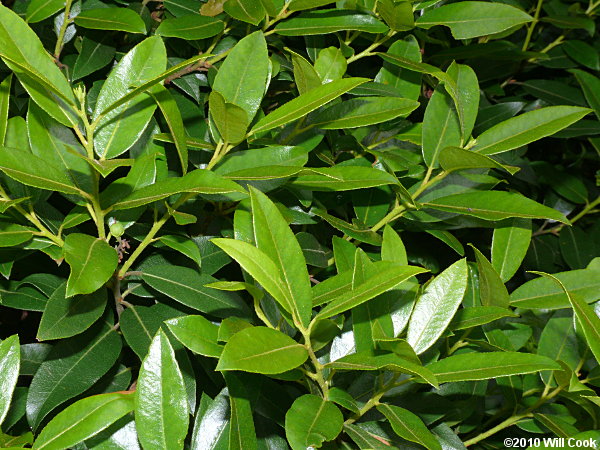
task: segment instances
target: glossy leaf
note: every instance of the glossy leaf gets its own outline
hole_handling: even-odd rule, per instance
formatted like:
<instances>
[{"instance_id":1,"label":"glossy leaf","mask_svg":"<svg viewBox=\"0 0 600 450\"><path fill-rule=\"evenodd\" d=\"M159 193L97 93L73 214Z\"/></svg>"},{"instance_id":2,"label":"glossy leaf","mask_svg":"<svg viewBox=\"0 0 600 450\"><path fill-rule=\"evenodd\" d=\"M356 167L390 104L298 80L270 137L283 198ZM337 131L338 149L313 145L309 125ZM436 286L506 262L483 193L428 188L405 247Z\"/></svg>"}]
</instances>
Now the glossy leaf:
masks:
<instances>
[{"instance_id":1,"label":"glossy leaf","mask_svg":"<svg viewBox=\"0 0 600 450\"><path fill-rule=\"evenodd\" d=\"M134 393L109 393L82 399L62 411L46 425L35 441L34 448L48 450L70 448L105 429L134 409Z\"/></svg>"},{"instance_id":2,"label":"glossy leaf","mask_svg":"<svg viewBox=\"0 0 600 450\"><path fill-rule=\"evenodd\" d=\"M245 379L234 372L225 372L224 377L226 381L228 389L230 401L230 416L229 445L234 448L247 449L253 449L257 448L257 438L253 418L253 412L248 392L244 383Z\"/></svg>"},{"instance_id":3,"label":"glossy leaf","mask_svg":"<svg viewBox=\"0 0 600 450\"><path fill-rule=\"evenodd\" d=\"M100 8L86 10L82 12L75 17L75 23L84 28L104 30L108 30L123 31L131 33L146 33L146 27L143 21L137 13L132 10L123 8Z\"/></svg>"},{"instance_id":4,"label":"glossy leaf","mask_svg":"<svg viewBox=\"0 0 600 450\"><path fill-rule=\"evenodd\" d=\"M10 98L10 94L12 82L12 75L8 75L0 84L0 145L4 145L5 141L9 111Z\"/></svg>"},{"instance_id":5,"label":"glossy leaf","mask_svg":"<svg viewBox=\"0 0 600 450\"><path fill-rule=\"evenodd\" d=\"M429 449L433 450L437 449L441 450L442 448L435 436L428 429L418 416L407 410L396 406L383 403L376 407L389 421L396 434L405 439L422 445Z\"/></svg>"},{"instance_id":6,"label":"glossy leaf","mask_svg":"<svg viewBox=\"0 0 600 450\"><path fill-rule=\"evenodd\" d=\"M478 306L474 307L462 308L458 310L450 326L451 330L456 330L467 329L490 323L498 319L506 317L518 317L510 309L497 306Z\"/></svg>"},{"instance_id":7,"label":"glossy leaf","mask_svg":"<svg viewBox=\"0 0 600 450\"><path fill-rule=\"evenodd\" d=\"M462 259L452 265L434 279L427 287L416 303L408 325L407 341L413 348L417 354L423 353L437 341L452 320L464 296L467 286L467 267L466 260Z\"/></svg>"},{"instance_id":8,"label":"glossy leaf","mask_svg":"<svg viewBox=\"0 0 600 450\"><path fill-rule=\"evenodd\" d=\"M291 370L299 366L309 357L305 347L279 331L265 327L250 327L242 330L232 336L226 344L220 358L216 369L221 371L236 370L266 374L277 374Z\"/></svg>"},{"instance_id":9,"label":"glossy leaf","mask_svg":"<svg viewBox=\"0 0 600 450\"><path fill-rule=\"evenodd\" d=\"M336 438L343 426L343 418L342 414L334 404L315 395L307 394L296 399L291 408L286 412L285 425L286 435L293 450L298 450L310 447L319 448L324 441L330 441Z\"/></svg>"},{"instance_id":10,"label":"glossy leaf","mask_svg":"<svg viewBox=\"0 0 600 450\"><path fill-rule=\"evenodd\" d=\"M237 144L244 140L249 123L248 115L244 109L232 103L226 102L222 95L216 91L212 91L209 97L209 105L211 116L224 142L232 144Z\"/></svg>"},{"instance_id":11,"label":"glossy leaf","mask_svg":"<svg viewBox=\"0 0 600 450\"><path fill-rule=\"evenodd\" d=\"M20 366L20 358L19 339L18 335L14 335L4 340L0 344L0 424L3 422L9 410L11 404L11 400L18 378Z\"/></svg>"},{"instance_id":12,"label":"glossy leaf","mask_svg":"<svg viewBox=\"0 0 600 450\"><path fill-rule=\"evenodd\" d=\"M372 16L351 11L337 10L320 10L302 13L298 16L280 23L274 30L279 34L285 36L298 36L326 34L349 30L358 31L369 33L384 33L388 31L388 27L383 23L379 21Z\"/></svg>"},{"instance_id":13,"label":"glossy leaf","mask_svg":"<svg viewBox=\"0 0 600 450\"><path fill-rule=\"evenodd\" d=\"M118 257L116 251L103 240L88 235L77 233L68 235L65 239L65 247L64 245L65 259L71 269L68 281L66 287L66 296L71 297L77 294L89 294L94 292L103 286L113 274L118 265Z\"/></svg>"},{"instance_id":14,"label":"glossy leaf","mask_svg":"<svg viewBox=\"0 0 600 450\"><path fill-rule=\"evenodd\" d=\"M175 358L175 355L167 336L160 330L152 340L148 354L142 363L136 389L135 400L135 418L138 437L144 449L155 449L182 448L185 437L187 433L189 416L187 398L182 374Z\"/></svg>"},{"instance_id":15,"label":"glossy leaf","mask_svg":"<svg viewBox=\"0 0 600 450\"><path fill-rule=\"evenodd\" d=\"M397 179L388 173L384 171L368 167L362 167L343 166L319 169L308 169L302 172L304 174L295 179L292 184L302 188L318 191L341 191L358 189L398 183Z\"/></svg>"},{"instance_id":16,"label":"glossy leaf","mask_svg":"<svg viewBox=\"0 0 600 450\"><path fill-rule=\"evenodd\" d=\"M206 319L202 316L196 315L191 315L173 319L165 322L172 334L184 345L195 353L212 357L220 357L222 350L222 346L217 343L219 331L219 327Z\"/></svg>"},{"instance_id":17,"label":"glossy leaf","mask_svg":"<svg viewBox=\"0 0 600 450\"><path fill-rule=\"evenodd\" d=\"M509 294L500 276L486 257L476 248L472 246L474 251L477 263L479 277L480 299L483 306L496 306L506 308L509 306Z\"/></svg>"},{"instance_id":18,"label":"glossy leaf","mask_svg":"<svg viewBox=\"0 0 600 450\"><path fill-rule=\"evenodd\" d=\"M224 27L224 23L220 20L210 17L198 15L187 15L185 16L163 20L156 30L156 35L167 37L174 37L189 40L205 39L214 36L223 31Z\"/></svg>"},{"instance_id":19,"label":"glossy leaf","mask_svg":"<svg viewBox=\"0 0 600 450\"><path fill-rule=\"evenodd\" d=\"M55 14L64 8L65 4L64 0L34 0L27 6L26 19L27 23L34 23L39 22Z\"/></svg>"},{"instance_id":20,"label":"glossy leaf","mask_svg":"<svg viewBox=\"0 0 600 450\"><path fill-rule=\"evenodd\" d=\"M260 1L246 0L227 0L224 4L223 9L231 16L239 20L256 25L265 17L266 12L261 2Z\"/></svg>"},{"instance_id":21,"label":"glossy leaf","mask_svg":"<svg viewBox=\"0 0 600 450\"><path fill-rule=\"evenodd\" d=\"M531 229L531 221L527 219L512 219L504 223L494 229L492 244L492 264L494 268L498 273L503 282L507 282L517 271L526 255L530 242L532 232Z\"/></svg>"}]
</instances>

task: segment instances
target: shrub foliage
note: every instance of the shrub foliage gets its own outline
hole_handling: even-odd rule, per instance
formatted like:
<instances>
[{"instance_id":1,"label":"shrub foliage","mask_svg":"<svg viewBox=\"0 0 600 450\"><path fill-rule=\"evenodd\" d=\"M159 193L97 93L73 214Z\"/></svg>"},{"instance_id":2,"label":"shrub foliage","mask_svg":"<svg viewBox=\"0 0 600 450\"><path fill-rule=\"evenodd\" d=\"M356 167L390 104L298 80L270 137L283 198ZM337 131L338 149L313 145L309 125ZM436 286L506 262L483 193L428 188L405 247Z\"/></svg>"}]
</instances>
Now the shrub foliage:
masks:
<instances>
[{"instance_id":1,"label":"shrub foliage","mask_svg":"<svg viewBox=\"0 0 600 450\"><path fill-rule=\"evenodd\" d=\"M504 2L424 0L158 0L139 3L117 0L18 0L0 8L0 263L1 275L0 446L42 449L188 449L425 448L429 449L502 448L504 437L523 438L518 447L537 446L534 438L565 437L599 440L600 332L600 239L598 171L600 144L600 66L595 17L600 2L508 0Z\"/></svg>"}]
</instances>

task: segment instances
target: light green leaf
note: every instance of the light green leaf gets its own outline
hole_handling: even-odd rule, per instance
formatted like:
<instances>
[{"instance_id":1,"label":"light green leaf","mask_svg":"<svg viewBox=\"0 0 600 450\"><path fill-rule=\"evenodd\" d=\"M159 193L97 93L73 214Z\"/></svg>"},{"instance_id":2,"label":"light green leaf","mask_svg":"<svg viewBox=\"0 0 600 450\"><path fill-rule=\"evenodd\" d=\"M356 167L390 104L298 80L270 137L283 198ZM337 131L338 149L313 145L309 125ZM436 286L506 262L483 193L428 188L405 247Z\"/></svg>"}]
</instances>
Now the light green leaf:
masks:
<instances>
[{"instance_id":1,"label":"light green leaf","mask_svg":"<svg viewBox=\"0 0 600 450\"><path fill-rule=\"evenodd\" d=\"M211 116L224 142L231 144L237 144L244 140L249 123L248 115L244 109L232 103L226 102L222 95L218 91L214 90L209 94L209 108Z\"/></svg>"},{"instance_id":2,"label":"light green leaf","mask_svg":"<svg viewBox=\"0 0 600 450\"><path fill-rule=\"evenodd\" d=\"M279 269L280 277L284 282L282 289L287 290L287 297L293 300L292 311L293 317L306 327L310 321L312 309L312 298L310 280L304 256L296 238L277 207L266 195L254 188L250 188L254 232L256 247L267 255L276 265Z\"/></svg>"},{"instance_id":3,"label":"light green leaf","mask_svg":"<svg viewBox=\"0 0 600 450\"><path fill-rule=\"evenodd\" d=\"M377 11L379 14L390 28L395 31L406 31L414 28L414 16L412 4L408 1L380 0L377 4Z\"/></svg>"},{"instance_id":4,"label":"light green leaf","mask_svg":"<svg viewBox=\"0 0 600 450\"><path fill-rule=\"evenodd\" d=\"M288 10L293 11L297 11L315 8L317 7L326 5L335 2L332 0L291 0L288 6Z\"/></svg>"},{"instance_id":5,"label":"light green leaf","mask_svg":"<svg viewBox=\"0 0 600 450\"><path fill-rule=\"evenodd\" d=\"M193 240L187 237L179 235L166 235L159 238L160 242L186 256L196 263L199 268L201 267L201 255L200 250L198 246Z\"/></svg>"},{"instance_id":6,"label":"light green leaf","mask_svg":"<svg viewBox=\"0 0 600 450\"><path fill-rule=\"evenodd\" d=\"M157 35L165 37L174 37L189 40L194 40L203 39L215 36L224 30L224 22L218 19L212 17L208 17L196 14L192 14L173 18L169 18L162 21L156 30Z\"/></svg>"},{"instance_id":7,"label":"light green leaf","mask_svg":"<svg viewBox=\"0 0 600 450\"><path fill-rule=\"evenodd\" d=\"M479 353L471 352L450 356L432 363L427 366L436 376L440 383L462 381L481 380L513 375L525 374L537 372L544 370L560 370L560 366L554 361L546 357L537 355L517 352L495 352Z\"/></svg>"},{"instance_id":8,"label":"light green leaf","mask_svg":"<svg viewBox=\"0 0 600 450\"><path fill-rule=\"evenodd\" d=\"M286 414L285 419L285 426L286 436L293 450L304 450L308 448L319 448L326 441L331 441L338 436L342 429L343 423L343 415L333 403L325 400L318 396L310 394L306 394L296 399Z\"/></svg>"},{"instance_id":9,"label":"light green leaf","mask_svg":"<svg viewBox=\"0 0 600 450\"><path fill-rule=\"evenodd\" d=\"M244 22L247 22L251 24L256 25L265 18L266 12L261 2L254 0L226 0L223 7L225 12L234 18Z\"/></svg>"},{"instance_id":10,"label":"light green leaf","mask_svg":"<svg viewBox=\"0 0 600 450\"><path fill-rule=\"evenodd\" d=\"M460 122L460 127L463 145L468 140L475 124L479 107L479 100L480 96L479 87L477 76L471 67L460 64L452 63L446 72L456 81L456 109Z\"/></svg>"},{"instance_id":11,"label":"light green leaf","mask_svg":"<svg viewBox=\"0 0 600 450\"><path fill-rule=\"evenodd\" d=\"M600 119L600 79L582 70L575 69L570 72L574 74L582 89L589 106L594 110L596 117Z\"/></svg>"},{"instance_id":12,"label":"light green leaf","mask_svg":"<svg viewBox=\"0 0 600 450\"><path fill-rule=\"evenodd\" d=\"M600 319L593 308L584 301L569 291L558 277L542 272L532 272L551 280L555 283L558 284L565 294L578 320L578 324L580 325L590 350L598 362L600 362Z\"/></svg>"},{"instance_id":13,"label":"light green leaf","mask_svg":"<svg viewBox=\"0 0 600 450\"><path fill-rule=\"evenodd\" d=\"M450 323L463 299L466 290L468 277L466 259L461 259L446 269L427 285L424 291L418 299L415 306L408 325L407 341L413 348L417 354L421 354L436 342Z\"/></svg>"},{"instance_id":14,"label":"light green leaf","mask_svg":"<svg viewBox=\"0 0 600 450\"><path fill-rule=\"evenodd\" d=\"M74 18L75 24L84 28L103 30L111 30L145 34L146 32L146 27L144 22L139 15L133 10L126 8L113 7L115 8L104 8L84 10Z\"/></svg>"},{"instance_id":15,"label":"light green leaf","mask_svg":"<svg viewBox=\"0 0 600 450\"><path fill-rule=\"evenodd\" d=\"M9 111L10 95L11 88L12 82L12 74L9 74L0 84L0 146L4 145L7 128Z\"/></svg>"},{"instance_id":16,"label":"light green leaf","mask_svg":"<svg viewBox=\"0 0 600 450\"><path fill-rule=\"evenodd\" d=\"M102 314L108 301L106 289L100 289L90 294L71 297L66 297L66 283L63 283L55 290L49 298L41 318L37 333L37 338L39 341L56 339L62 339L76 335L84 331L92 325Z\"/></svg>"},{"instance_id":17,"label":"light green leaf","mask_svg":"<svg viewBox=\"0 0 600 450\"><path fill-rule=\"evenodd\" d=\"M287 50L291 53L292 59L294 79L297 89L301 95L306 93L312 89L322 85L321 79L312 64L300 55L288 49Z\"/></svg>"},{"instance_id":18,"label":"light green leaf","mask_svg":"<svg viewBox=\"0 0 600 450\"><path fill-rule=\"evenodd\" d=\"M314 65L314 68L323 84L330 82L337 79L341 79L346 72L347 66L347 61L340 49L335 47L329 47L320 51Z\"/></svg>"},{"instance_id":19,"label":"light green leaf","mask_svg":"<svg viewBox=\"0 0 600 450\"><path fill-rule=\"evenodd\" d=\"M160 76L166 68L166 51L162 39L156 35L143 41L127 53L113 69L104 83L98 96L93 117L98 123L94 136L94 141L96 154L104 159L109 159L119 156L130 148L138 139L148 124L156 108L156 104L149 98L145 96L137 96L116 107L117 102L130 94L132 86L136 86ZM118 8L119 12L124 9ZM112 108L106 111L108 107Z\"/></svg>"},{"instance_id":20,"label":"light green leaf","mask_svg":"<svg viewBox=\"0 0 600 450\"><path fill-rule=\"evenodd\" d=\"M134 393L126 393L116 392L88 397L80 400L63 410L46 425L35 441L33 448L37 450L60 450L74 447L81 442L97 434L111 425L134 409Z\"/></svg>"},{"instance_id":21,"label":"light green leaf","mask_svg":"<svg viewBox=\"0 0 600 450\"><path fill-rule=\"evenodd\" d=\"M71 297L77 294L89 294L101 288L110 278L117 267L118 261L117 251L104 240L87 235L78 233L69 234L65 239L64 249L65 259L71 269L66 288L66 296Z\"/></svg>"},{"instance_id":22,"label":"light green leaf","mask_svg":"<svg viewBox=\"0 0 600 450\"><path fill-rule=\"evenodd\" d=\"M221 371L236 370L266 374L279 374L300 366L309 357L306 348L281 332L267 327L252 327L244 329L233 335L225 345L216 369Z\"/></svg>"},{"instance_id":23,"label":"light green leaf","mask_svg":"<svg viewBox=\"0 0 600 450\"><path fill-rule=\"evenodd\" d=\"M530 219L522 219L516 218L500 224L494 229L491 252L492 256L492 264L500 276L503 282L510 280L520 266L529 248L532 232Z\"/></svg>"},{"instance_id":24,"label":"light green leaf","mask_svg":"<svg viewBox=\"0 0 600 450\"><path fill-rule=\"evenodd\" d=\"M316 191L343 191L367 188L391 184L395 185L399 183L395 177L387 172L370 167L350 166L337 166L333 167L304 169L303 173L290 183L301 188Z\"/></svg>"},{"instance_id":25,"label":"light green leaf","mask_svg":"<svg viewBox=\"0 0 600 450\"><path fill-rule=\"evenodd\" d=\"M538 203L526 197L519 194L500 191L484 191L480 192L470 192L442 197L423 203L424 206L439 210L474 216L486 220L500 220L512 217L549 219L569 224L568 220L558 211Z\"/></svg>"},{"instance_id":26,"label":"light green leaf","mask_svg":"<svg viewBox=\"0 0 600 450\"><path fill-rule=\"evenodd\" d=\"M322 86L317 87L283 105L259 121L250 131L250 135L265 132L274 129L301 118L318 108L326 104L352 89L369 80L365 78L345 78L347 79L336 80Z\"/></svg>"},{"instance_id":27,"label":"light green leaf","mask_svg":"<svg viewBox=\"0 0 600 450\"><path fill-rule=\"evenodd\" d=\"M389 63L414 72L422 73L431 75L441 81L446 83L446 87L450 89L450 93L454 93L457 90L456 83L452 77L437 67L396 54L390 53L375 53Z\"/></svg>"},{"instance_id":28,"label":"light green leaf","mask_svg":"<svg viewBox=\"0 0 600 450\"><path fill-rule=\"evenodd\" d=\"M206 356L218 358L221 354L223 347L217 343L218 339L219 327L206 319L202 316L196 315L189 315L172 319L165 322L172 334L185 346L195 353Z\"/></svg>"},{"instance_id":29,"label":"light green leaf","mask_svg":"<svg viewBox=\"0 0 600 450\"><path fill-rule=\"evenodd\" d=\"M317 114L308 124L323 129L341 129L356 128L376 124L394 119L401 116L405 116L409 114L419 106L418 102L412 100L394 97L359 97L330 106Z\"/></svg>"},{"instance_id":30,"label":"light green leaf","mask_svg":"<svg viewBox=\"0 0 600 450\"><path fill-rule=\"evenodd\" d=\"M294 18L285 21L281 23L275 28L275 32L284 36L295 36L318 35L350 30L376 34L385 33L389 30L386 25L370 15L358 13L354 11L332 9L330 10L319 10L302 13Z\"/></svg>"},{"instance_id":31,"label":"light green leaf","mask_svg":"<svg viewBox=\"0 0 600 450\"><path fill-rule=\"evenodd\" d=\"M415 443L420 444L430 450L442 450L442 447L435 436L425 425L417 415L403 408L396 406L383 403L377 406L377 410L383 414L389 421L395 433L402 438Z\"/></svg>"},{"instance_id":32,"label":"light green leaf","mask_svg":"<svg viewBox=\"0 0 600 450\"><path fill-rule=\"evenodd\" d=\"M441 167L448 172L459 170L481 168L493 168L503 170L513 174L521 169L517 167L503 165L488 156L469 150L458 147L446 147L439 153L439 162Z\"/></svg>"},{"instance_id":33,"label":"light green leaf","mask_svg":"<svg viewBox=\"0 0 600 450\"><path fill-rule=\"evenodd\" d=\"M177 363L173 349L167 337L160 329L153 339L146 357L142 363L138 379L135 397L135 420L139 440L145 450L158 450L183 448L183 443L187 434L189 417L187 397L183 376Z\"/></svg>"},{"instance_id":34,"label":"light green leaf","mask_svg":"<svg viewBox=\"0 0 600 450\"><path fill-rule=\"evenodd\" d=\"M375 77L375 81L391 88L398 92L399 96L417 101L421 92L421 73L410 70L403 70L403 68L384 60L383 66ZM391 45L387 51L387 55L395 55L405 59L414 61L420 64L422 56L420 50L419 44L414 36L409 35L404 38L396 41Z\"/></svg>"},{"instance_id":35,"label":"light green leaf","mask_svg":"<svg viewBox=\"0 0 600 450\"><path fill-rule=\"evenodd\" d=\"M35 231L35 229L16 224L4 222L0 222L0 247L10 247L18 245L28 241L32 238Z\"/></svg>"},{"instance_id":36,"label":"light green leaf","mask_svg":"<svg viewBox=\"0 0 600 450\"><path fill-rule=\"evenodd\" d=\"M449 328L453 330L459 330L471 328L489 323L501 318L508 317L519 317L509 309L496 306L475 306L477 307L460 308L457 312Z\"/></svg>"},{"instance_id":37,"label":"light green leaf","mask_svg":"<svg viewBox=\"0 0 600 450\"><path fill-rule=\"evenodd\" d=\"M12 395L16 385L19 374L20 366L20 354L19 339L18 335L13 335L0 342L0 425L3 422L10 408Z\"/></svg>"},{"instance_id":38,"label":"light green leaf","mask_svg":"<svg viewBox=\"0 0 600 450\"><path fill-rule=\"evenodd\" d=\"M520 147L555 133L576 122L591 112L590 109L573 106L550 106L527 112L495 125L487 130L477 137L475 146L471 150L487 155L497 154Z\"/></svg>"},{"instance_id":39,"label":"light green leaf","mask_svg":"<svg viewBox=\"0 0 600 450\"><path fill-rule=\"evenodd\" d=\"M251 122L258 110L266 90L269 73L269 62L267 46L264 36L260 30L241 39L231 51L219 69L212 86L213 90L221 94L227 103L231 103L240 107L247 113L247 120ZM229 0L228 4L237 1L253 4L258 2L245 0Z\"/></svg>"},{"instance_id":40,"label":"light green leaf","mask_svg":"<svg viewBox=\"0 0 600 450\"><path fill-rule=\"evenodd\" d=\"M65 7L65 0L32 0L27 7L26 16L26 21L29 23L34 23L39 22L55 14L61 10Z\"/></svg>"},{"instance_id":41,"label":"light green leaf","mask_svg":"<svg viewBox=\"0 0 600 450\"><path fill-rule=\"evenodd\" d=\"M474 251L477 263L479 278L479 283L480 299L483 306L496 306L506 308L509 306L509 294L501 278L487 258L475 247L471 245Z\"/></svg>"},{"instance_id":42,"label":"light green leaf","mask_svg":"<svg viewBox=\"0 0 600 450\"><path fill-rule=\"evenodd\" d=\"M449 26L455 39L466 39L494 34L531 22L533 18L521 10L508 4L473 1L464 1L457 3L444 5L438 8L429 8L416 22L417 26L428 29L436 25Z\"/></svg>"}]
</instances>

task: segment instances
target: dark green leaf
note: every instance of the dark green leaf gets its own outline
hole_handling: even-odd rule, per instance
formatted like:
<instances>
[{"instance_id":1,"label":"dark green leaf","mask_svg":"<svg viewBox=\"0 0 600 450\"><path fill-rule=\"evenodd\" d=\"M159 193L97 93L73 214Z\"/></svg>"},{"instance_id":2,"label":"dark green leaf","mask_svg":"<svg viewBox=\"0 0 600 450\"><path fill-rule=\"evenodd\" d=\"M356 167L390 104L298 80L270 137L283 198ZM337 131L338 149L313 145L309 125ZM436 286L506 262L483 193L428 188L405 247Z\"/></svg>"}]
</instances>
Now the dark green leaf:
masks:
<instances>
[{"instance_id":1,"label":"dark green leaf","mask_svg":"<svg viewBox=\"0 0 600 450\"><path fill-rule=\"evenodd\" d=\"M343 424L343 418L342 414L339 410L332 402L326 401L316 395L306 394L296 399L292 406L286 414L285 423L286 436L293 450L301 450L310 447L319 448L324 441L330 441L336 438L341 431Z\"/></svg>"}]
</instances>

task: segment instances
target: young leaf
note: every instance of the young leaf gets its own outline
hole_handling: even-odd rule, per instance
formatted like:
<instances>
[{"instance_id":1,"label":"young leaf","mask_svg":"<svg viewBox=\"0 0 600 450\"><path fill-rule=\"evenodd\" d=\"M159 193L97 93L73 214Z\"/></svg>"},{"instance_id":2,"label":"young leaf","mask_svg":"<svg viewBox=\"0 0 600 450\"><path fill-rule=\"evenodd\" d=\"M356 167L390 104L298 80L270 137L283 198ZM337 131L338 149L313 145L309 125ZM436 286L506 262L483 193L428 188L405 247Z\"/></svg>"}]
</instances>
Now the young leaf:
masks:
<instances>
[{"instance_id":1,"label":"young leaf","mask_svg":"<svg viewBox=\"0 0 600 450\"><path fill-rule=\"evenodd\" d=\"M530 219L522 219L517 218L510 219L494 229L491 252L492 256L492 265L498 273L503 282L510 280L519 268L526 254L529 247L532 233Z\"/></svg>"},{"instance_id":2,"label":"young leaf","mask_svg":"<svg viewBox=\"0 0 600 450\"><path fill-rule=\"evenodd\" d=\"M403 408L396 406L383 403L376 407L389 421L395 433L406 440L420 444L430 450L442 450L442 447L435 436L425 425L417 415Z\"/></svg>"},{"instance_id":3,"label":"young leaf","mask_svg":"<svg viewBox=\"0 0 600 450\"><path fill-rule=\"evenodd\" d=\"M450 28L453 36L457 39L466 39L494 34L530 22L533 18L518 8L505 4L474 1L463 1L458 3L443 5L442 7L429 9L415 22L417 26L428 29L436 25L444 25Z\"/></svg>"},{"instance_id":4,"label":"young leaf","mask_svg":"<svg viewBox=\"0 0 600 450\"><path fill-rule=\"evenodd\" d=\"M457 310L464 296L467 285L467 265L465 259L461 259L449 267L428 284L424 292L419 298L415 306L408 325L407 340L417 354L421 354L436 342L448 326Z\"/></svg>"},{"instance_id":5,"label":"young leaf","mask_svg":"<svg viewBox=\"0 0 600 450\"><path fill-rule=\"evenodd\" d=\"M278 266L281 278L284 282L283 289L287 290L287 297L293 300L292 307L292 312L295 318L306 327L310 320L312 309L312 296L309 276L304 256L296 238L276 205L264 194L256 189L250 188L250 194L252 209L254 234L257 248L262 251Z\"/></svg>"},{"instance_id":6,"label":"young leaf","mask_svg":"<svg viewBox=\"0 0 600 450\"><path fill-rule=\"evenodd\" d=\"M0 385L2 388L0 391L0 425L3 422L9 410L11 404L11 400L18 378L20 367L20 356L19 339L18 335L13 335L0 343Z\"/></svg>"},{"instance_id":7,"label":"young leaf","mask_svg":"<svg viewBox=\"0 0 600 450\"><path fill-rule=\"evenodd\" d=\"M532 354L513 352L495 352L481 353L472 352L454 355L432 363L426 366L435 374L440 383L462 381L491 379L504 376L533 373L545 370L560 370L560 366L554 361L546 357Z\"/></svg>"},{"instance_id":8,"label":"young leaf","mask_svg":"<svg viewBox=\"0 0 600 450\"><path fill-rule=\"evenodd\" d=\"M309 357L306 348L281 332L267 327L251 327L242 330L232 336L226 344L221 355L216 369L221 371L236 370L265 374L279 374L300 366Z\"/></svg>"},{"instance_id":9,"label":"young leaf","mask_svg":"<svg viewBox=\"0 0 600 450\"><path fill-rule=\"evenodd\" d=\"M258 110L266 89L269 72L269 63L267 45L263 33L259 31L247 36L238 42L221 65L213 83L213 90L221 94L226 102L239 106L246 112L248 122L252 121ZM243 3L254 4L258 2L244 0L230 0L227 4L243 1Z\"/></svg>"},{"instance_id":10,"label":"young leaf","mask_svg":"<svg viewBox=\"0 0 600 450\"><path fill-rule=\"evenodd\" d=\"M347 79L336 80L313 89L288 102L263 118L251 129L250 134L262 133L281 126L306 116L307 114L337 98L352 89L369 80L365 78L345 78Z\"/></svg>"},{"instance_id":11,"label":"young leaf","mask_svg":"<svg viewBox=\"0 0 600 450\"><path fill-rule=\"evenodd\" d=\"M71 297L77 294L89 294L96 291L104 285L114 273L118 263L118 256L116 251L104 240L87 235L78 233L69 234L65 239L64 252L66 261L69 265L71 269L66 288L66 296Z\"/></svg>"},{"instance_id":12,"label":"young leaf","mask_svg":"<svg viewBox=\"0 0 600 450\"><path fill-rule=\"evenodd\" d=\"M286 414L285 419L285 429L287 438L293 450L303 450L310 447L317 448L321 447L323 442L335 439L342 430L343 422L343 415L333 403L311 394L306 394L296 399Z\"/></svg>"},{"instance_id":13,"label":"young leaf","mask_svg":"<svg viewBox=\"0 0 600 450\"><path fill-rule=\"evenodd\" d=\"M568 224L569 222L559 211L540 204L526 197L519 194L500 191L489 191L485 192L468 192L439 198L425 202L424 206L439 210L474 216L486 220L500 220L512 217L549 219Z\"/></svg>"},{"instance_id":14,"label":"young leaf","mask_svg":"<svg viewBox=\"0 0 600 450\"><path fill-rule=\"evenodd\" d=\"M35 441L34 448L41 450L59 450L72 447L104 430L134 409L134 394L116 392L84 398L71 405L62 411L45 426Z\"/></svg>"},{"instance_id":15,"label":"young leaf","mask_svg":"<svg viewBox=\"0 0 600 450\"><path fill-rule=\"evenodd\" d=\"M106 306L107 300L107 291L104 289L100 289L90 294L71 297L66 297L66 283L63 283L55 290L49 298L41 318L37 334L38 341L57 339L62 339L76 335L86 330L101 316Z\"/></svg>"},{"instance_id":16,"label":"young leaf","mask_svg":"<svg viewBox=\"0 0 600 450\"><path fill-rule=\"evenodd\" d=\"M329 47L320 51L318 56L315 62L314 67L322 83L325 84L337 79L341 79L346 72L347 68L347 61L340 49L335 47Z\"/></svg>"},{"instance_id":17,"label":"young leaf","mask_svg":"<svg viewBox=\"0 0 600 450\"><path fill-rule=\"evenodd\" d=\"M573 106L549 106L525 113L497 124L485 131L477 137L476 144L470 150L487 155L492 155L508 151L525 145L555 133L571 125L590 113L590 109Z\"/></svg>"},{"instance_id":18,"label":"young leaf","mask_svg":"<svg viewBox=\"0 0 600 450\"><path fill-rule=\"evenodd\" d=\"M107 8L91 9L83 11L75 17L75 24L84 28L104 30L111 30L145 34L146 32L146 27L139 14L130 9L114 7L115 8Z\"/></svg>"},{"instance_id":19,"label":"young leaf","mask_svg":"<svg viewBox=\"0 0 600 450\"><path fill-rule=\"evenodd\" d=\"M141 365L135 396L135 418L138 437L144 449L155 449L182 448L187 433L189 417L187 397L183 377L177 362L172 346L163 331L159 330L153 339L148 354Z\"/></svg>"},{"instance_id":20,"label":"young leaf","mask_svg":"<svg viewBox=\"0 0 600 450\"><path fill-rule=\"evenodd\" d=\"M597 361L600 361L600 319L593 308L576 296L570 293L560 279L552 275L541 272L533 272L549 279L558 284L566 295L577 318L587 342L589 348Z\"/></svg>"},{"instance_id":21,"label":"young leaf","mask_svg":"<svg viewBox=\"0 0 600 450\"><path fill-rule=\"evenodd\" d=\"M202 316L196 315L191 315L169 320L165 322L171 332L181 343L195 353L206 356L218 358L221 354L223 347L217 343L218 339L219 327L206 319Z\"/></svg>"}]
</instances>

